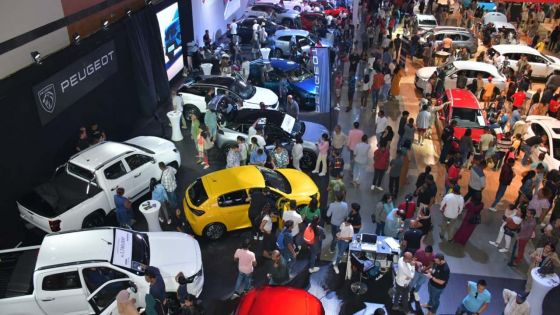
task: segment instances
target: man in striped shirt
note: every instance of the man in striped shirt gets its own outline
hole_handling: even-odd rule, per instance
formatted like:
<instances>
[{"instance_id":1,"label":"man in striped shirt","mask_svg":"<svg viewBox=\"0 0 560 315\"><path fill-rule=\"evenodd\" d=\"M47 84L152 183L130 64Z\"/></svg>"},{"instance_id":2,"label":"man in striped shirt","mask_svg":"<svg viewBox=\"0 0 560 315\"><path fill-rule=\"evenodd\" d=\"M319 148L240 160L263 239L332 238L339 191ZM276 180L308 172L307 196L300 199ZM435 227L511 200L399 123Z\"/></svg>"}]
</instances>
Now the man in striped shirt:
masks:
<instances>
[{"instance_id":1,"label":"man in striped shirt","mask_svg":"<svg viewBox=\"0 0 560 315\"><path fill-rule=\"evenodd\" d=\"M495 156L494 171L496 171L500 169L503 163L504 158L508 151L511 146L512 146L511 134L509 131L504 134L502 138L497 140L497 152Z\"/></svg>"}]
</instances>

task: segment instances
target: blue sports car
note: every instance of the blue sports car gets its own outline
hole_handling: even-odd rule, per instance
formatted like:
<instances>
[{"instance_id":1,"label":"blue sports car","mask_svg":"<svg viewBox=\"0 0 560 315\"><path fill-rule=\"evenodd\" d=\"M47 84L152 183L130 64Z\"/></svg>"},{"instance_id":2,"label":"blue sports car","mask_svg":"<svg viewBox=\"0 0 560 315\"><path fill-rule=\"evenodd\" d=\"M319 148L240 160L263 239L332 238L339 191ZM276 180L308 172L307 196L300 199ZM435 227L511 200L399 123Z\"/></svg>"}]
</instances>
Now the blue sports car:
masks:
<instances>
[{"instance_id":1,"label":"blue sports car","mask_svg":"<svg viewBox=\"0 0 560 315\"><path fill-rule=\"evenodd\" d=\"M251 62L249 78L255 85L267 88L279 93L283 79L285 78L287 93L292 94L299 104L301 110L315 110L315 98L317 94L317 89L314 80L314 76L312 72L303 67L298 63L289 60L278 58L270 58L270 68L264 65L263 60L259 59Z\"/></svg>"},{"instance_id":2,"label":"blue sports car","mask_svg":"<svg viewBox=\"0 0 560 315\"><path fill-rule=\"evenodd\" d=\"M489 2L484 1L480 1L477 3L477 7L482 7L483 11L488 12L492 12L497 10L497 6L496 3L488 1ZM469 6L471 6L470 5L472 1L470 0L463 0L463 5L465 8Z\"/></svg>"},{"instance_id":3,"label":"blue sports car","mask_svg":"<svg viewBox=\"0 0 560 315\"><path fill-rule=\"evenodd\" d=\"M176 50L181 47L182 40L181 39L181 33L179 17L179 13L178 8L175 12L174 17L170 24L169 24L165 30L165 53L169 60L172 61Z\"/></svg>"}]
</instances>

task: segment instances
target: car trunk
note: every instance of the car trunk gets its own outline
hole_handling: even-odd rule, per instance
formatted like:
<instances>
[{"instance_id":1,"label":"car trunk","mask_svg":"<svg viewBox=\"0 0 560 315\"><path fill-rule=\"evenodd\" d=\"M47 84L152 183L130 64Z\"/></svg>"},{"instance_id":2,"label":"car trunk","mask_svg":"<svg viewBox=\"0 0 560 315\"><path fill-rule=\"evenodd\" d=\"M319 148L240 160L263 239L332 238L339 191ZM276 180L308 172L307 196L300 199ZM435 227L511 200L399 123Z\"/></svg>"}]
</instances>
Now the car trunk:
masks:
<instances>
[{"instance_id":1,"label":"car trunk","mask_svg":"<svg viewBox=\"0 0 560 315\"><path fill-rule=\"evenodd\" d=\"M73 176L64 171L60 173L54 178L48 182L38 186L32 191L23 196L19 201L21 205L39 215L49 218L55 217L65 212L91 197L102 191L95 185L90 185L89 194L86 194L88 183Z\"/></svg>"}]
</instances>

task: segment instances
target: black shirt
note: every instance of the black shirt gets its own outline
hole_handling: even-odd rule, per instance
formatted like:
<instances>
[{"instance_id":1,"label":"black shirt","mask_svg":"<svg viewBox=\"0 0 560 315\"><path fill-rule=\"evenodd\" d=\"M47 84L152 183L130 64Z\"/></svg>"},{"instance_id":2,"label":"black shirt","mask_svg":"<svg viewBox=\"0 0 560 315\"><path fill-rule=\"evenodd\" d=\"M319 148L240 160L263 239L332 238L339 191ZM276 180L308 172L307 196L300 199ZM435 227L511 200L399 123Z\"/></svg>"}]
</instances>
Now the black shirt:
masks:
<instances>
[{"instance_id":1,"label":"black shirt","mask_svg":"<svg viewBox=\"0 0 560 315\"><path fill-rule=\"evenodd\" d=\"M405 116L401 117L399 121L398 134L401 138L404 134L404 128L407 122L407 117L403 117Z\"/></svg>"},{"instance_id":2,"label":"black shirt","mask_svg":"<svg viewBox=\"0 0 560 315\"><path fill-rule=\"evenodd\" d=\"M421 239L423 235L423 232L419 229L415 229L411 228L406 231L404 235L404 240L406 241L406 245L405 252L407 251L413 253L413 255L416 251L416 250L420 248Z\"/></svg>"},{"instance_id":3,"label":"black shirt","mask_svg":"<svg viewBox=\"0 0 560 315\"><path fill-rule=\"evenodd\" d=\"M349 72L352 73L356 72L358 64L360 60L360 56L357 54L351 54L349 60L350 65L349 66Z\"/></svg>"},{"instance_id":4,"label":"black shirt","mask_svg":"<svg viewBox=\"0 0 560 315\"><path fill-rule=\"evenodd\" d=\"M360 228L356 228L355 226L361 226L361 217L358 211L355 213L350 213L349 218L350 218L350 222L353 227L354 231L355 234L359 232Z\"/></svg>"},{"instance_id":5,"label":"black shirt","mask_svg":"<svg viewBox=\"0 0 560 315\"><path fill-rule=\"evenodd\" d=\"M430 284L435 287L441 289L445 288L448 282L450 274L450 270L447 263L442 264L444 265L439 265L434 263L434 267L433 269L432 276L437 279L445 281L443 285L438 284L433 281L433 279L430 279Z\"/></svg>"},{"instance_id":6,"label":"black shirt","mask_svg":"<svg viewBox=\"0 0 560 315\"><path fill-rule=\"evenodd\" d=\"M253 221L258 218L262 210L266 203L268 203L268 198L259 190L254 190L251 194L250 196L251 198L249 210L249 218Z\"/></svg>"},{"instance_id":7,"label":"black shirt","mask_svg":"<svg viewBox=\"0 0 560 315\"><path fill-rule=\"evenodd\" d=\"M541 143L542 141L540 136L534 136L525 140L525 143L529 146L533 146Z\"/></svg>"},{"instance_id":8,"label":"black shirt","mask_svg":"<svg viewBox=\"0 0 560 315\"><path fill-rule=\"evenodd\" d=\"M417 202L420 203L426 204L430 204L431 199L436 196L437 192L437 187L433 184L429 184L422 188L421 187L421 191L418 194Z\"/></svg>"}]
</instances>

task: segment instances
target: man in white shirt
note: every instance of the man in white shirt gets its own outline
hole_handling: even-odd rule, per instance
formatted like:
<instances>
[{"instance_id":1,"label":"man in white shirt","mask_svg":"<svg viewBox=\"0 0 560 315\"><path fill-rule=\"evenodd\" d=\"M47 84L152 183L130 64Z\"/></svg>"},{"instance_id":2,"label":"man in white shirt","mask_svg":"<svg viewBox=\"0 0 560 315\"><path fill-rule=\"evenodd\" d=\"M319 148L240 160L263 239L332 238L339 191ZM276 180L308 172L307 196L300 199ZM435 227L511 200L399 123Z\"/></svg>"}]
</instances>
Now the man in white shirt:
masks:
<instances>
[{"instance_id":1,"label":"man in white shirt","mask_svg":"<svg viewBox=\"0 0 560 315\"><path fill-rule=\"evenodd\" d=\"M236 44L238 43L237 32L237 28L238 26L236 22L236 21L235 17L232 21L232 22L230 25L230 33L232 37L232 41Z\"/></svg>"},{"instance_id":2,"label":"man in white shirt","mask_svg":"<svg viewBox=\"0 0 560 315\"><path fill-rule=\"evenodd\" d=\"M412 264L413 260L413 255L409 252L405 252L402 257L399 258L398 263L398 268L396 273L395 284L395 291L393 297L392 303L393 305L392 310L401 311L405 314L408 314L409 310L409 285L414 275L415 269L414 265Z\"/></svg>"},{"instance_id":3,"label":"man in white shirt","mask_svg":"<svg viewBox=\"0 0 560 315\"><path fill-rule=\"evenodd\" d=\"M299 233L299 226L303 221L301 215L293 209L296 209L297 207L295 200L290 200L290 202L289 209L283 211L282 220L285 222L289 220L293 221L294 224L290 234L295 238Z\"/></svg>"},{"instance_id":4,"label":"man in white shirt","mask_svg":"<svg viewBox=\"0 0 560 315\"><path fill-rule=\"evenodd\" d=\"M442 222L440 226L440 236L441 240L445 240L445 234L447 234L449 238L453 238L454 234L453 228L456 220L463 210L464 204L464 199L460 192L460 185L455 185L450 192L445 195L442 200L440 209L443 215Z\"/></svg>"},{"instance_id":5,"label":"man in white shirt","mask_svg":"<svg viewBox=\"0 0 560 315\"><path fill-rule=\"evenodd\" d=\"M383 110L379 110L378 115L376 122L376 132L375 130L378 146L381 139L381 137L384 131L388 125L388 120L386 116L385 118L384 112Z\"/></svg>"},{"instance_id":6,"label":"man in white shirt","mask_svg":"<svg viewBox=\"0 0 560 315\"><path fill-rule=\"evenodd\" d=\"M513 291L508 289L503 289L503 296L505 307L503 314L506 315L530 315L530 305L526 300L527 294L521 293L517 293Z\"/></svg>"},{"instance_id":7,"label":"man in white shirt","mask_svg":"<svg viewBox=\"0 0 560 315\"><path fill-rule=\"evenodd\" d=\"M333 258L333 263L332 261L333 268L336 274L339 274L339 270L338 265L341 261L342 257L349 247L349 243L352 239L354 234L353 227L350 221L350 217L346 217L343 223L339 226L339 231L336 235L337 244L336 248L336 252Z\"/></svg>"}]
</instances>

